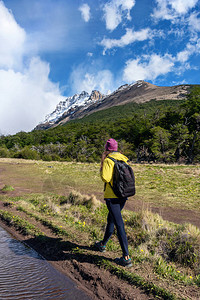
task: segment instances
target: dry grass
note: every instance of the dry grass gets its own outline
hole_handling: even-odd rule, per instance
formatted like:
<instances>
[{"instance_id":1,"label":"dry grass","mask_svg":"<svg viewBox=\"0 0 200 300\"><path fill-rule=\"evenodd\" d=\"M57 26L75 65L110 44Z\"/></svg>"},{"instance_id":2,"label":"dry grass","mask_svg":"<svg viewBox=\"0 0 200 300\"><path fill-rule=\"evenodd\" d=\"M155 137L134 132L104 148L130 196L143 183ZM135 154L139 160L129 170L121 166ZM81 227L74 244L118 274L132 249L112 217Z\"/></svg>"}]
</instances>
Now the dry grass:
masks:
<instances>
[{"instance_id":1,"label":"dry grass","mask_svg":"<svg viewBox=\"0 0 200 300\"><path fill-rule=\"evenodd\" d=\"M0 167L1 171L0 184L0 188L6 184L13 186L16 190L24 193L29 192L48 193L50 192L62 195L68 195L71 191L75 190L79 192L90 196L95 195L97 199L102 199L103 195L103 186L99 174L99 165L95 163L55 162L32 161L28 160L10 159L0 159ZM133 199L140 200L147 204L157 207L173 207L200 211L200 186L199 182L200 166L198 165L193 166L177 165L132 165L136 179L136 195Z\"/></svg>"},{"instance_id":2,"label":"dry grass","mask_svg":"<svg viewBox=\"0 0 200 300\"><path fill-rule=\"evenodd\" d=\"M199 269L200 267L200 230L191 224L179 225L164 221L158 214L154 214L147 210L139 213L124 210L123 213L127 235L129 242L129 249L133 262L133 266L129 271L128 278L132 278L136 274L142 278L142 282L150 282L171 292L182 299L187 299L188 295L197 296L200 283ZM67 241L74 243L78 246L75 251L88 256L94 255L94 252L87 247L93 245L95 241L102 238L105 230L107 211L106 205L101 203L93 196L83 195L79 191L73 190L66 196L51 194L30 194L26 196L14 198L11 197L3 200L6 205L5 210L17 208L17 210L26 214L28 221L24 223L26 227L24 232L32 228L30 222L34 218L50 229L64 239L67 237ZM113 235L111 240L107 243L107 251L104 256L109 260L116 256L121 255L121 250L116 235ZM115 265L111 262L110 266L112 270L118 270ZM102 260L102 266L106 268L106 263ZM20 222L20 218L15 218L16 222ZM123 268L119 270L123 276ZM20 223L21 228L24 224Z\"/></svg>"}]
</instances>

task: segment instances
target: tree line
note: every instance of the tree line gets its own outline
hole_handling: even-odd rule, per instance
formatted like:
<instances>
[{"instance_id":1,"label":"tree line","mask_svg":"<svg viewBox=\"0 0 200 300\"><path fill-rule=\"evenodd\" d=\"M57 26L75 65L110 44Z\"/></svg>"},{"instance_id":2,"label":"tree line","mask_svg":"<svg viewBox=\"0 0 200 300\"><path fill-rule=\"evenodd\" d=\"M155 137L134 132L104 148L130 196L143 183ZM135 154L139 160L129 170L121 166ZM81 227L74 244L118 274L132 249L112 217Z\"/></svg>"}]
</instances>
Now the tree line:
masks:
<instances>
[{"instance_id":1,"label":"tree line","mask_svg":"<svg viewBox=\"0 0 200 300\"><path fill-rule=\"evenodd\" d=\"M182 163L186 163L191 164L200 162L200 86L192 86L186 100L167 100L157 101L153 100L149 102L141 104L132 103L107 109L93 114L78 120L71 121L61 126L46 130L36 130L29 132L20 132L14 135L0 136L0 157L9 157L50 161L51 160L90 162L99 162L106 140L111 137L115 138L119 143L120 151L127 155L131 161L139 163L143 162Z\"/></svg>"}]
</instances>

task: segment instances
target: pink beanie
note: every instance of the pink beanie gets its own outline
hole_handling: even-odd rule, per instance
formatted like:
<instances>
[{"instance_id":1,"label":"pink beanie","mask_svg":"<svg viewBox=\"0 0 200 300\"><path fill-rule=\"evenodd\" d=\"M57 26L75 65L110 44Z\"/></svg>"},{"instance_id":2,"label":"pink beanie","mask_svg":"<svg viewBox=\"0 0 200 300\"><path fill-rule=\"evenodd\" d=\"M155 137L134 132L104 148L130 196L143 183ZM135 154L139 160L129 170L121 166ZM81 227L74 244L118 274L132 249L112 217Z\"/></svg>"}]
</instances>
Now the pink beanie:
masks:
<instances>
[{"instance_id":1,"label":"pink beanie","mask_svg":"<svg viewBox=\"0 0 200 300\"><path fill-rule=\"evenodd\" d=\"M107 141L105 145L105 150L108 151L117 151L118 149L118 144L116 140L112 138L111 138L108 140Z\"/></svg>"}]
</instances>

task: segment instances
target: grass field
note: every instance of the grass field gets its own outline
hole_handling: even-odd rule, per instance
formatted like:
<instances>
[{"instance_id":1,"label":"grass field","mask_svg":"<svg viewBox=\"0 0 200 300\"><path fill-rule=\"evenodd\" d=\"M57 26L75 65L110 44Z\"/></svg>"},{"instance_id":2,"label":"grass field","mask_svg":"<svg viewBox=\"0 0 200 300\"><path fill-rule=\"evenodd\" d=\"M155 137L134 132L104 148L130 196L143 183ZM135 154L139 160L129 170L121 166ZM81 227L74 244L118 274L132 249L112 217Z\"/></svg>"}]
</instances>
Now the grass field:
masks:
<instances>
[{"instance_id":1,"label":"grass field","mask_svg":"<svg viewBox=\"0 0 200 300\"><path fill-rule=\"evenodd\" d=\"M7 184L20 189L26 189L32 192L38 192L42 193L50 192L60 194L65 194L72 190L78 191L84 194L95 194L98 199L102 199L103 184L100 179L99 174L99 165L95 163L55 162L30 161L24 160L4 159L0 159L0 167L1 171L0 176L1 184ZM136 181L136 195L134 199L138 199L146 203L152 204L158 207L167 206L198 211L200 211L200 166L170 165L144 165L138 164L132 166L135 173Z\"/></svg>"},{"instance_id":2,"label":"grass field","mask_svg":"<svg viewBox=\"0 0 200 300\"><path fill-rule=\"evenodd\" d=\"M130 287L135 286L158 299L200 299L200 229L190 224L175 224L162 219L162 217L147 210L136 212L124 210L123 214L129 245L129 250L134 266L127 270L117 266L112 259L122 254L116 235L108 242L106 255L94 252L93 245L96 240L102 239L106 225L107 207L97 199L102 199L102 193L103 185L99 177L99 164L94 164L30 161L7 159L0 159L0 183L1 193L0 197L1 203L0 216L4 223L15 228L24 235L33 236L39 245L48 244L49 238L48 234L49 230L56 236L60 237L58 242L55 238L53 251L59 254L62 240L65 246L65 256L60 259L82 264L86 261L91 265L101 269L103 277L105 269L122 281L128 283ZM159 165L133 165L136 179L137 194L133 197L133 201L141 201L162 207L166 206L193 210L199 213L200 207L199 166Z\"/></svg>"}]
</instances>

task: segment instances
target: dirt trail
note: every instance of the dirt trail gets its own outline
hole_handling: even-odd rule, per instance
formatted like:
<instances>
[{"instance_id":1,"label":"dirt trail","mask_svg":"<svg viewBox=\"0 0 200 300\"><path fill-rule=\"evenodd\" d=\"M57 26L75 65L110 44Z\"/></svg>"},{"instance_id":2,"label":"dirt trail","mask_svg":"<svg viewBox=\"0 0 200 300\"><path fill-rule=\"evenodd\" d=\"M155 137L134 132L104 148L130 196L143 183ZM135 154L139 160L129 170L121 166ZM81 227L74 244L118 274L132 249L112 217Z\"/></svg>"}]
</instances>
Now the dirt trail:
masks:
<instances>
[{"instance_id":1,"label":"dirt trail","mask_svg":"<svg viewBox=\"0 0 200 300\"><path fill-rule=\"evenodd\" d=\"M100 268L96 265L92 258L98 252L94 251L92 256L85 254L78 256L72 253L72 249L77 247L86 249L86 247L67 241L65 241L55 235L47 228L40 223L28 217L22 212L18 211L13 207L7 207L5 208L14 214L25 218L35 225L43 232L44 232L47 238L42 242L36 238L29 236L28 237L21 234L12 227L8 226L0 220L0 225L13 236L34 249L39 253L58 270L68 277L70 277L77 285L81 289L87 293L91 299L95 300L99 299L106 300L151 300L156 299L154 296L145 294L142 290L119 279L108 271ZM5 206L0 201L0 210ZM98 253L99 256L104 254Z\"/></svg>"},{"instance_id":2,"label":"dirt trail","mask_svg":"<svg viewBox=\"0 0 200 300\"><path fill-rule=\"evenodd\" d=\"M7 226L0 221L0 225L4 228L19 240L24 241L30 246L32 247L47 259L56 268L67 276L73 279L81 289L85 290L90 295L91 299L118 300L116 299L125 300L145 300L156 299L151 295L145 294L142 290L119 279L114 275L107 271L96 266L90 255L81 256L83 257L72 256L72 249L76 247L81 247L81 245L77 245L69 242L62 241L49 230L38 222L34 221L39 229L44 232L48 238L43 245L35 238L23 236L13 228ZM146 208L153 212L158 213L165 219L177 223L189 222L199 227L200 229L200 216L197 212L193 211L168 207L152 207L134 198L130 198L126 204L126 209L138 212ZM13 197L35 192L36 191L24 189L15 186L15 190L5 193L9 197ZM10 207L10 211L23 217L25 217L24 213L17 211L14 207ZM103 196L96 192L96 197L99 199ZM3 209L3 203L0 201L0 209ZM0 189L5 185L0 181ZM32 224L34 219L29 219ZM4 194L1 190L0 194Z\"/></svg>"},{"instance_id":3,"label":"dirt trail","mask_svg":"<svg viewBox=\"0 0 200 300\"><path fill-rule=\"evenodd\" d=\"M192 210L182 209L170 207L160 207L150 206L141 201L137 201L136 199L129 199L126 204L125 208L129 210L138 212L145 208L153 212L153 213L157 213L165 220L179 224L190 223L200 228L200 213Z\"/></svg>"},{"instance_id":4,"label":"dirt trail","mask_svg":"<svg viewBox=\"0 0 200 300\"><path fill-rule=\"evenodd\" d=\"M171 207L159 207L151 206L142 201L140 201L134 198L130 198L126 203L125 209L137 212L147 209L154 213L157 213L165 220L179 224L190 223L200 228L200 213L196 211L184 209L175 208ZM28 193L33 193L35 192L28 189L21 189L23 188L16 187L14 191L6 192L9 197L21 196ZM102 193L94 193L94 194L100 201L104 203L104 200L100 199L102 198ZM2 184L0 181L0 189L4 186ZM6 194L0 190L0 194Z\"/></svg>"},{"instance_id":5,"label":"dirt trail","mask_svg":"<svg viewBox=\"0 0 200 300\"><path fill-rule=\"evenodd\" d=\"M168 206L169 207L162 207L148 204L142 201L137 199L137 195L134 197L129 199L126 204L125 209L138 212L143 209L147 209L162 216L163 219L172 222L179 224L190 223L200 228L200 215L199 211L184 209L176 208ZM32 187L27 188L25 184L22 189L20 179L12 177L12 184L15 188L15 190L8 193L8 196L18 196L30 193L35 193L39 192L39 187L41 186L41 182L37 178L33 178L34 184ZM104 202L103 198L103 192L95 192L93 193L100 201ZM1 165L0 170L0 175L6 172L7 166L5 165ZM67 195L69 194L69 190L67 186L65 186L63 194ZM4 185L0 176L0 189L4 186ZM11 162L8 166L16 167L16 163ZM58 190L57 193L62 192ZM52 186L52 189L56 187ZM20 162L19 164L18 166L20 166ZM0 191L0 195L2 192ZM26 178L23 179L26 180Z\"/></svg>"}]
</instances>

